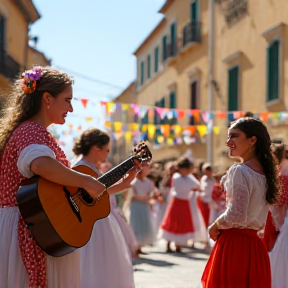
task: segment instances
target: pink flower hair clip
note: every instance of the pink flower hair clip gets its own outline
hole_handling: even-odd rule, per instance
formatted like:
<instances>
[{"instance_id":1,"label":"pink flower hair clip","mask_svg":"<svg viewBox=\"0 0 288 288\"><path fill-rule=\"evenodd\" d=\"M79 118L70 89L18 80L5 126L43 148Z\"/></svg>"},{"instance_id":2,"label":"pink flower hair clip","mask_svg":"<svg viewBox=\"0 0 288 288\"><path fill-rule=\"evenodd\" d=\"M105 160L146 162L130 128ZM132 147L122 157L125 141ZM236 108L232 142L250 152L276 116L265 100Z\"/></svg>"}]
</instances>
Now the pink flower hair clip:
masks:
<instances>
[{"instance_id":1,"label":"pink flower hair clip","mask_svg":"<svg viewBox=\"0 0 288 288\"><path fill-rule=\"evenodd\" d=\"M23 91L27 94L31 94L35 91L36 87L36 81L40 79L43 75L43 68L40 66L34 66L31 70L27 70L24 72L22 74L23 79L22 86Z\"/></svg>"}]
</instances>

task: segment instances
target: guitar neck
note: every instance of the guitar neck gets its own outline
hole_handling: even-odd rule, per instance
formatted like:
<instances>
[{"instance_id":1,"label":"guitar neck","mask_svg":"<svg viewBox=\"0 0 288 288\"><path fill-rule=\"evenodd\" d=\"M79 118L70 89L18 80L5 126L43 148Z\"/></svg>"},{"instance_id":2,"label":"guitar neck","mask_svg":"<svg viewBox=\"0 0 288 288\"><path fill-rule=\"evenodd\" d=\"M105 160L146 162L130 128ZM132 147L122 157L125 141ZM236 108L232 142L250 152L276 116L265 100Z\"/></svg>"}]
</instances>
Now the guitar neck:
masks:
<instances>
[{"instance_id":1,"label":"guitar neck","mask_svg":"<svg viewBox=\"0 0 288 288\"><path fill-rule=\"evenodd\" d=\"M121 163L110 170L106 173L100 176L100 177L96 179L107 187L109 187L121 179L130 169L134 167L134 160L133 162L134 157L132 155L131 157Z\"/></svg>"}]
</instances>

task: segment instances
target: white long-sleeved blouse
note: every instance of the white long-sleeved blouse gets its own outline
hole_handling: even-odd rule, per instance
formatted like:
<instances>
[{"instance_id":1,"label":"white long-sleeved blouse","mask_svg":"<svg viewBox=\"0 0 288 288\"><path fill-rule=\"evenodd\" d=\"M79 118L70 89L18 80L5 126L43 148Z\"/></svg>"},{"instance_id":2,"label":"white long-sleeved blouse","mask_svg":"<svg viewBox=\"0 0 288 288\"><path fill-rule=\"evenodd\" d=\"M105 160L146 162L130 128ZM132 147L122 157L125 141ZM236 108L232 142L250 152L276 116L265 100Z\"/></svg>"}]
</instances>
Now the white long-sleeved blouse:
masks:
<instances>
[{"instance_id":1,"label":"white long-sleeved blouse","mask_svg":"<svg viewBox=\"0 0 288 288\"><path fill-rule=\"evenodd\" d=\"M266 201L266 193L267 187L265 175L256 172L245 164L233 164L227 172L223 185L226 192L227 204L227 209L217 220L220 229L239 228L246 228L260 230L264 227L268 212L268 205Z\"/></svg>"}]
</instances>

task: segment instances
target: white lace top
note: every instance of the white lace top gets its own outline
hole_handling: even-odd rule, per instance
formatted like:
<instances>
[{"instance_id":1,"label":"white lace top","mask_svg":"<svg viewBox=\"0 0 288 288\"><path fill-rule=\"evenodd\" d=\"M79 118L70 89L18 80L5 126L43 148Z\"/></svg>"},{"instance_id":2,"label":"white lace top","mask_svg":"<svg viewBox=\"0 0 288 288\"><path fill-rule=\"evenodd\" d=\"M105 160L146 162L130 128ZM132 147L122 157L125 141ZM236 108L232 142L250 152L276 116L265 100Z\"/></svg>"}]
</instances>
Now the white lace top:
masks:
<instances>
[{"instance_id":1,"label":"white lace top","mask_svg":"<svg viewBox=\"0 0 288 288\"><path fill-rule=\"evenodd\" d=\"M224 187L226 192L227 208L225 212L217 219L220 229L239 228L246 228L260 230L264 227L268 212L268 205L265 198L267 188L265 175L256 172L246 165L244 164L233 164L227 172L224 182Z\"/></svg>"}]
</instances>

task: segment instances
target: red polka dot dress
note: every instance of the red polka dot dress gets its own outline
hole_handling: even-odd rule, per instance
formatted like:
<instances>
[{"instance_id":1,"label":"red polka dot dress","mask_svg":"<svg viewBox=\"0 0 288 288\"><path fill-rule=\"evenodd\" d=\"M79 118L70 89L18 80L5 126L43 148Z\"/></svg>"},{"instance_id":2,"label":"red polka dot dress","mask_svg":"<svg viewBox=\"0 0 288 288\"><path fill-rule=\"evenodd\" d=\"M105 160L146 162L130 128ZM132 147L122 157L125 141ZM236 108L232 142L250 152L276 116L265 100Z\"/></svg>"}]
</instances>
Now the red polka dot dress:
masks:
<instances>
[{"instance_id":1,"label":"red polka dot dress","mask_svg":"<svg viewBox=\"0 0 288 288\"><path fill-rule=\"evenodd\" d=\"M17 161L22 150L32 144L38 144L50 148L54 153L56 159L67 167L69 164L64 153L58 145L54 137L42 126L30 121L28 121L19 125L12 134L5 147L3 154L1 158L0 181L1 188L0 193L0 264L0 287L11 288L19 287L24 288L47 288L78 287L79 279L79 258L77 252L60 258L55 258L48 256L37 246L19 213L16 200L16 195L21 181L26 178L18 171Z\"/></svg>"}]
</instances>

